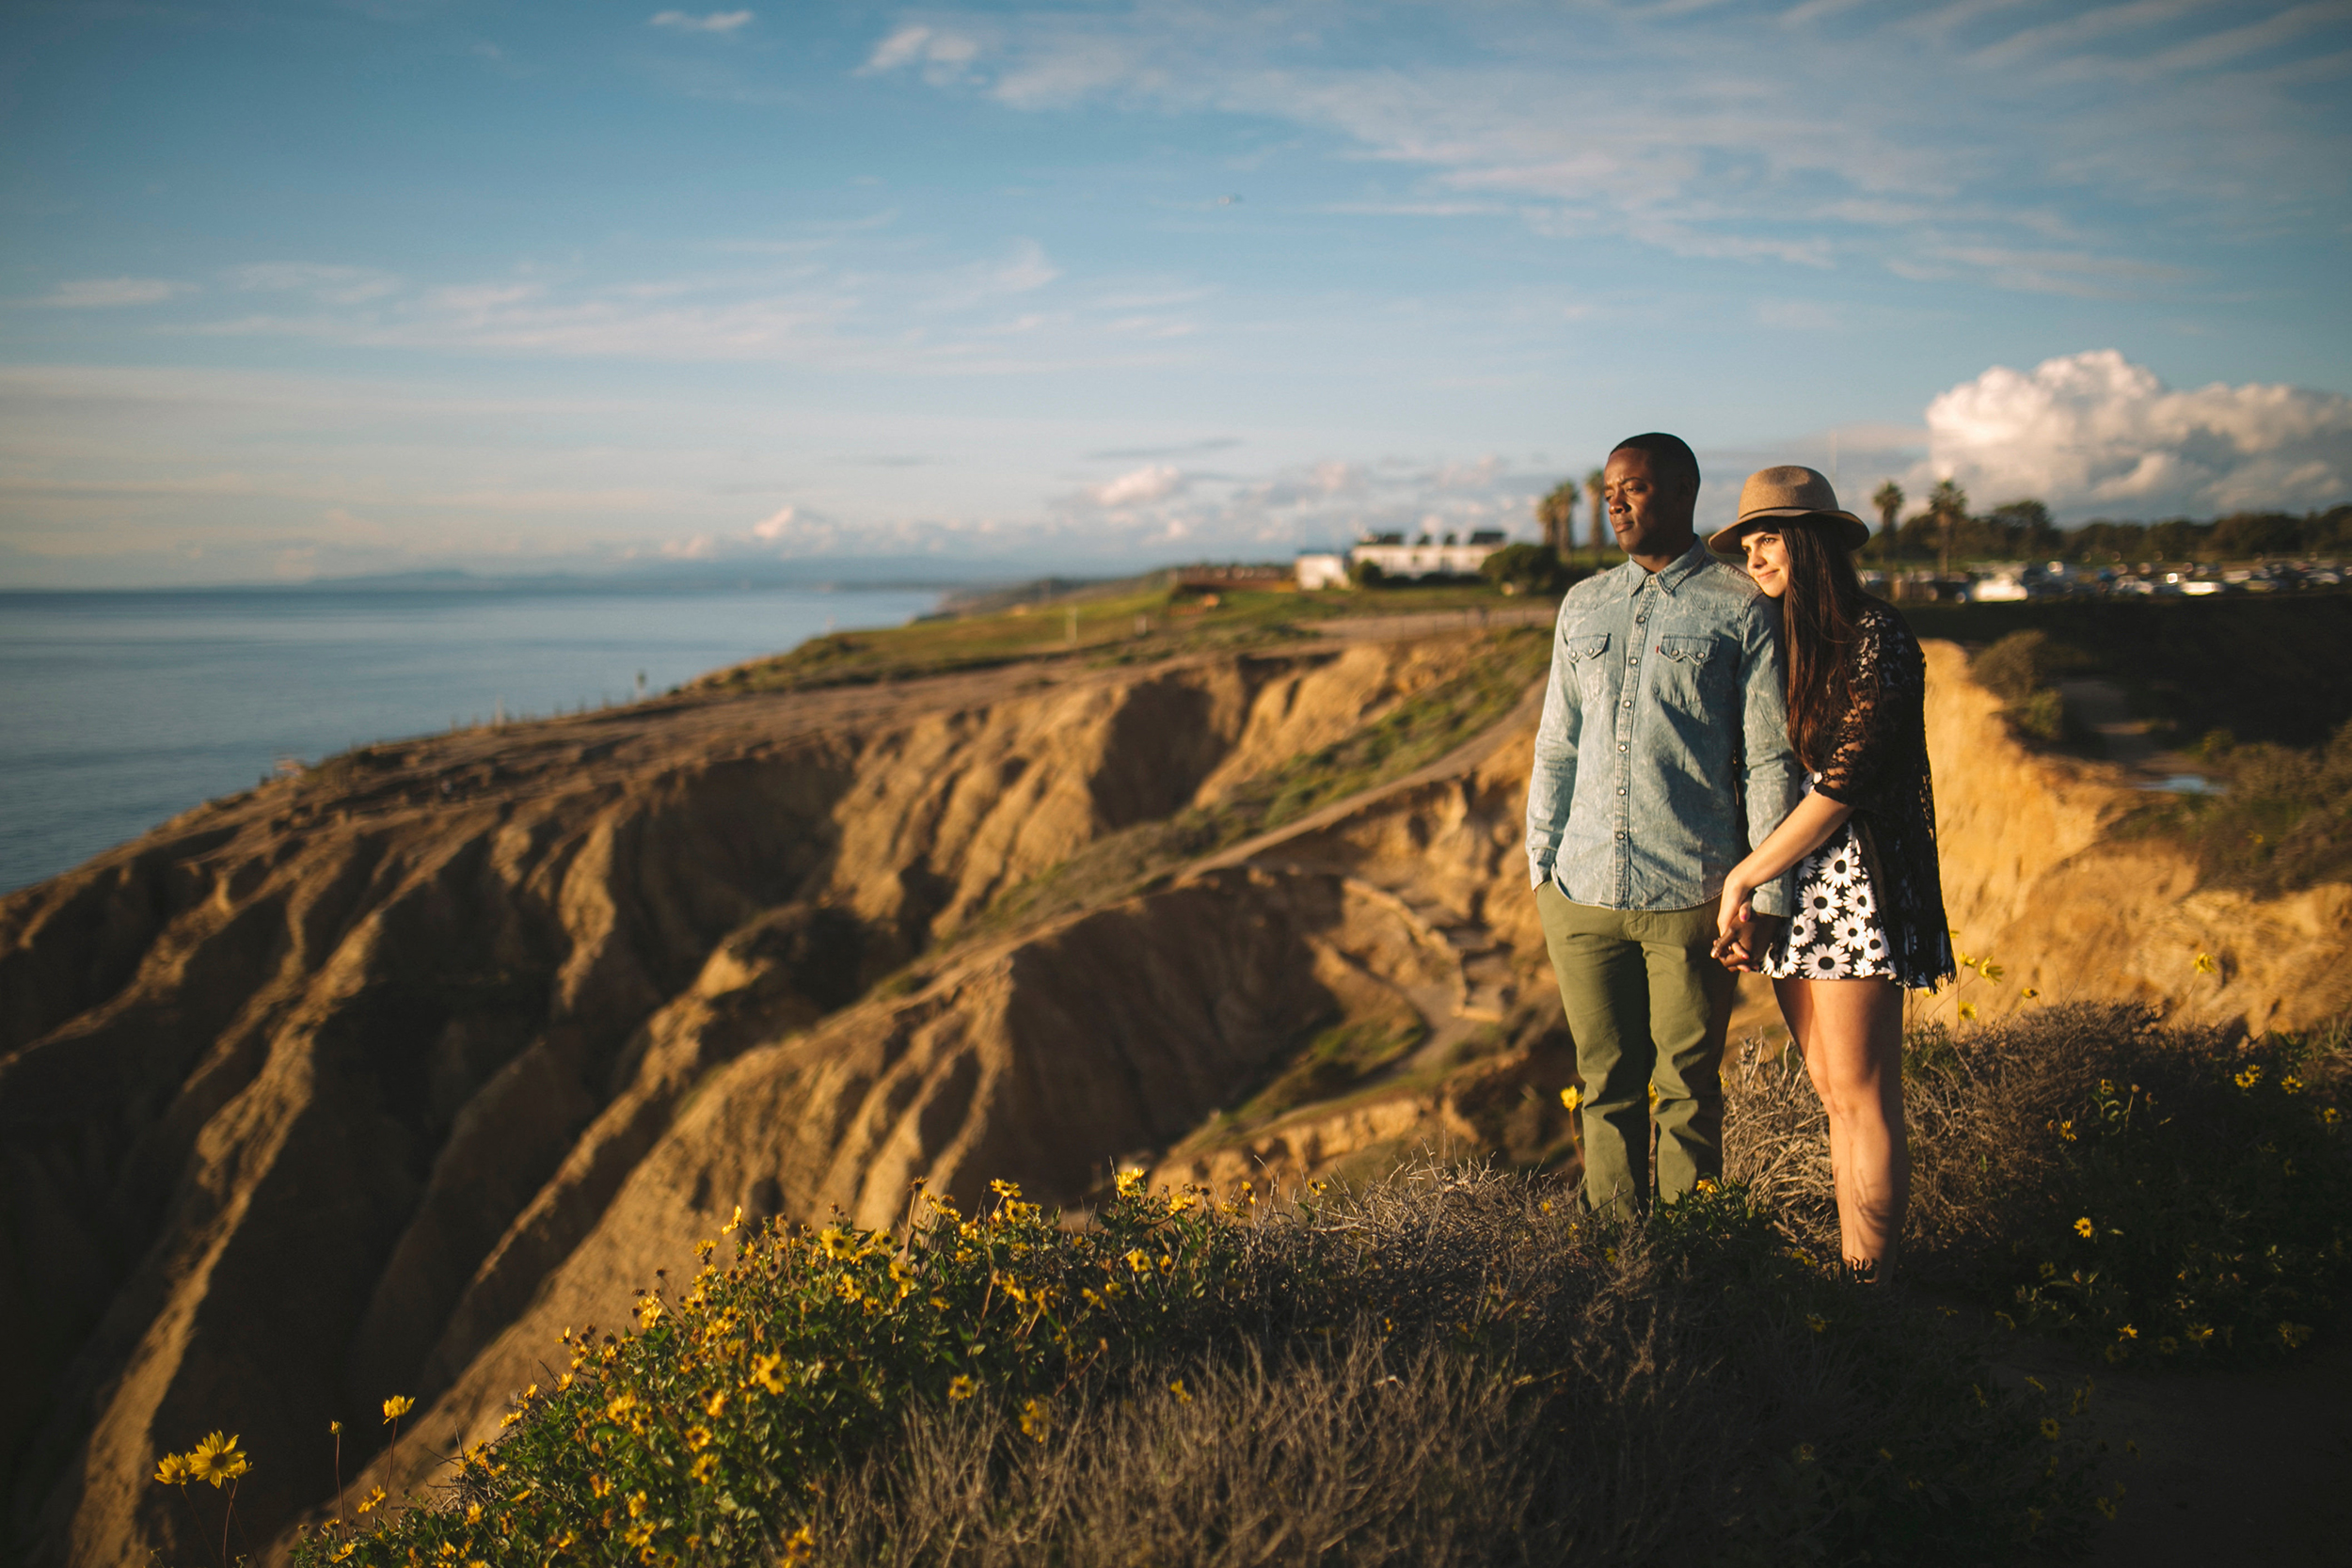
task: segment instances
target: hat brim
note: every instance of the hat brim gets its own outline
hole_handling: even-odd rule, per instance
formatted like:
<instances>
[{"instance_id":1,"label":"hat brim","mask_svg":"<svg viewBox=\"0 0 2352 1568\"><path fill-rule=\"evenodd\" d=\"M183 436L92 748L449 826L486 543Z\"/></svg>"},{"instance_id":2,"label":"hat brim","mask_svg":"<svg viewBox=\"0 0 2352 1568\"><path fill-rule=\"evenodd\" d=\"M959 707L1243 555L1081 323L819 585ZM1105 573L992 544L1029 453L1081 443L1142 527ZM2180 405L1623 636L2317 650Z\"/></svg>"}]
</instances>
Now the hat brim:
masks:
<instances>
[{"instance_id":1,"label":"hat brim","mask_svg":"<svg viewBox=\"0 0 2352 1568\"><path fill-rule=\"evenodd\" d=\"M1743 515L1736 522L1709 536L1709 548L1719 554L1735 556L1742 552L1741 540L1746 533L1777 521L1801 518L1816 520L1837 546L1850 550L1859 549L1869 540L1870 527L1852 514L1798 507L1764 508Z\"/></svg>"}]
</instances>

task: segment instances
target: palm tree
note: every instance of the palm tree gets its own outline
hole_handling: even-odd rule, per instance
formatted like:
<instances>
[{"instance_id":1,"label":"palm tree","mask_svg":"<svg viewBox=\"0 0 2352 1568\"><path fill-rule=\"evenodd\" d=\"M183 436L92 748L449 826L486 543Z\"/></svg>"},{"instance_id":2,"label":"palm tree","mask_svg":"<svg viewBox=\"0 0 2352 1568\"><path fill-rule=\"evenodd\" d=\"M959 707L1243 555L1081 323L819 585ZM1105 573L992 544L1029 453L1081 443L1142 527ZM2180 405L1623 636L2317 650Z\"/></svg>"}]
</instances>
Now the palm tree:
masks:
<instances>
[{"instance_id":1,"label":"palm tree","mask_svg":"<svg viewBox=\"0 0 2352 1568\"><path fill-rule=\"evenodd\" d=\"M1573 535L1578 491L1576 481L1566 479L1541 499L1536 507L1536 515L1545 542L1564 562L1567 560L1573 548Z\"/></svg>"},{"instance_id":2,"label":"palm tree","mask_svg":"<svg viewBox=\"0 0 2352 1568\"><path fill-rule=\"evenodd\" d=\"M1939 544L1939 577L1949 577L1953 535L1958 524L1966 519L1967 498L1963 490L1947 477L1937 483L1930 497L1928 510L1936 526Z\"/></svg>"},{"instance_id":3,"label":"palm tree","mask_svg":"<svg viewBox=\"0 0 2352 1568\"><path fill-rule=\"evenodd\" d=\"M1597 565L1610 541L1604 490L1604 470L1596 467L1584 478L1584 488L1589 498L1591 516L1590 533Z\"/></svg>"},{"instance_id":4,"label":"palm tree","mask_svg":"<svg viewBox=\"0 0 2352 1568\"><path fill-rule=\"evenodd\" d=\"M1896 527L1899 513L1906 498L1903 490L1890 478L1871 496L1871 502L1879 513L1883 532L1891 535Z\"/></svg>"}]
</instances>

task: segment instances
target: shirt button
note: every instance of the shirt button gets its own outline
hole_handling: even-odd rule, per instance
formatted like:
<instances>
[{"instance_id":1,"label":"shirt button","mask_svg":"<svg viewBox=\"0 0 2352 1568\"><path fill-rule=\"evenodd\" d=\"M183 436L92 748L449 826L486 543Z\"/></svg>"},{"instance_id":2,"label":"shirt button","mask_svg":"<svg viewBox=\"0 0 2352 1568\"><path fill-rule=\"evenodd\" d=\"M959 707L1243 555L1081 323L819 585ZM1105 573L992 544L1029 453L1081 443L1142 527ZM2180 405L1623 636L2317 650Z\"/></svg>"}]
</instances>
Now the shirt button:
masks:
<instances>
[{"instance_id":1,"label":"shirt button","mask_svg":"<svg viewBox=\"0 0 2352 1568\"><path fill-rule=\"evenodd\" d=\"M1617 746L1617 750L1624 752L1628 750L1628 743L1620 742Z\"/></svg>"},{"instance_id":2,"label":"shirt button","mask_svg":"<svg viewBox=\"0 0 2352 1568\"><path fill-rule=\"evenodd\" d=\"M1615 832L1615 838L1619 840L1623 840L1627 838L1628 834L1625 831L1621 830Z\"/></svg>"},{"instance_id":3,"label":"shirt button","mask_svg":"<svg viewBox=\"0 0 2352 1568\"><path fill-rule=\"evenodd\" d=\"M1629 699L1627 699L1620 705L1626 709L1629 709L1632 705Z\"/></svg>"},{"instance_id":4,"label":"shirt button","mask_svg":"<svg viewBox=\"0 0 2352 1568\"><path fill-rule=\"evenodd\" d=\"M1619 796L1623 796L1627 794L1627 789L1621 785L1616 792Z\"/></svg>"}]
</instances>

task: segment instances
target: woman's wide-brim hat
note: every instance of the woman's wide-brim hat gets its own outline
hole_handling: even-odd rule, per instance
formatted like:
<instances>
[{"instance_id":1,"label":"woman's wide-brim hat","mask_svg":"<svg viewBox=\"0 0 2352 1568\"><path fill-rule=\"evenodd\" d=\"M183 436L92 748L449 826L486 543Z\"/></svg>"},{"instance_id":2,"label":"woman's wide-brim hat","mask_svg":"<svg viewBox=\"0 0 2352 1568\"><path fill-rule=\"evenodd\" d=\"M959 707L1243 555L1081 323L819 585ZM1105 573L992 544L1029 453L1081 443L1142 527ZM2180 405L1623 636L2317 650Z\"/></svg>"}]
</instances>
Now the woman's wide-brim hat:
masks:
<instances>
[{"instance_id":1,"label":"woman's wide-brim hat","mask_svg":"<svg viewBox=\"0 0 2352 1568\"><path fill-rule=\"evenodd\" d=\"M1803 466L1786 465L1763 468L1751 475L1742 487L1736 522L1710 536L1709 547L1720 554L1740 555L1745 533L1778 520L1806 518L1843 548L1856 549L1868 541L1869 526L1851 513L1840 509L1832 482L1818 471Z\"/></svg>"}]
</instances>

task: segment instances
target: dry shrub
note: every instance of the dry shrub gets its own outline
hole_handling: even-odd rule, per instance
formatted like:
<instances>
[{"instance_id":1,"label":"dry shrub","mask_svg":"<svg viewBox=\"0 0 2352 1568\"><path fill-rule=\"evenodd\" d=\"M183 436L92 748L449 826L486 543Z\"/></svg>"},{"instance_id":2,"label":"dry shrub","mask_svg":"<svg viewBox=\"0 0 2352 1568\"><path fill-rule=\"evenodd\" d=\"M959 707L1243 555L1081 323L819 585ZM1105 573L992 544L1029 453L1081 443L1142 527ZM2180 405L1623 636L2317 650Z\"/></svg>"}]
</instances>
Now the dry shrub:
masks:
<instances>
[{"instance_id":1,"label":"dry shrub","mask_svg":"<svg viewBox=\"0 0 2352 1568\"><path fill-rule=\"evenodd\" d=\"M1848 1560L1866 1549L1915 1562L1983 1560L2033 1537L2057 1541L2090 1515L2082 1457L2043 1435L2044 1408L2006 1401L1947 1324L1799 1261L1736 1192L1703 1194L1642 1228L1593 1221L1556 1180L1423 1167L1244 1222L1238 1264L1214 1300L1151 1358L1081 1378L1035 1404L1016 1397L909 1408L899 1433L822 1494L811 1543L816 1560L894 1565L1367 1564Z\"/></svg>"},{"instance_id":2,"label":"dry shrub","mask_svg":"<svg viewBox=\"0 0 2352 1568\"><path fill-rule=\"evenodd\" d=\"M2101 1345L2109 1359L2299 1347L2345 1275L2352 1208L2352 1157L2337 1105L2352 1069L2343 1031L2248 1040L2241 1030L2166 1025L2147 1007L2082 1004L2036 1011L1956 1034L1926 1029L1905 1042L1904 1086L1914 1180L1903 1254L1911 1275L1976 1291L2014 1321L2078 1332ZM1726 1168L1791 1237L1834 1258L1837 1238L1824 1115L1801 1066L1751 1041L1727 1079Z\"/></svg>"}]
</instances>

